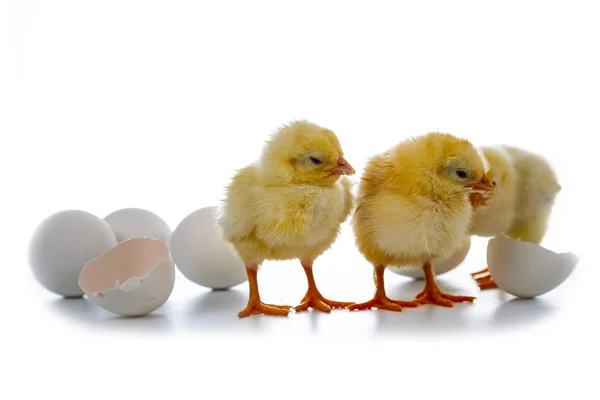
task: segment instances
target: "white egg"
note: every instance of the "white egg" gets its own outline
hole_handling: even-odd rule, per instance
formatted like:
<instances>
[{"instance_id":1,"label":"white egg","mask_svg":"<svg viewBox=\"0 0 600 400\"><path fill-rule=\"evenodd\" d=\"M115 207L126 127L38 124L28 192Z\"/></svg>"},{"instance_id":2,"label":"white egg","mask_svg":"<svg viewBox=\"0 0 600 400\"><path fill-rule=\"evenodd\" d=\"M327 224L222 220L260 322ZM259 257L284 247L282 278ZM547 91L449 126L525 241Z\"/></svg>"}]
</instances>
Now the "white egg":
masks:
<instances>
[{"instance_id":1,"label":"white egg","mask_svg":"<svg viewBox=\"0 0 600 400\"><path fill-rule=\"evenodd\" d=\"M126 316L140 316L148 314L156 310L166 302L173 290L175 278L175 270L169 250L165 243L160 240L151 238L135 238L123 241L111 249L85 265L79 277L79 285L93 303L111 312Z\"/></svg>"},{"instance_id":2,"label":"white egg","mask_svg":"<svg viewBox=\"0 0 600 400\"><path fill-rule=\"evenodd\" d=\"M161 240L168 245L171 233L171 230L167 223L154 213L143 209L135 208L128 208L113 212L104 218L112 228L119 242L132 238L136 238L147 237Z\"/></svg>"},{"instance_id":3,"label":"white egg","mask_svg":"<svg viewBox=\"0 0 600 400\"><path fill-rule=\"evenodd\" d=\"M442 259L434 259L432 263L434 267L434 271L436 275L441 275L454 269L460 265L464 261L470 250L471 244L471 240L470 236L467 236L464 241L463 245L456 251L452 254ZM423 279L424 277L422 266L408 266L400 268L388 268L398 274L411 277L418 279Z\"/></svg>"},{"instance_id":4,"label":"white egg","mask_svg":"<svg viewBox=\"0 0 600 400\"><path fill-rule=\"evenodd\" d=\"M110 227L105 221L90 213L78 210L66 210L52 215L43 221L35 231L29 245L29 259L30 265L37 280L47 289L57 294L67 297L80 297L84 295L78 284L78 277L85 263L101 254L116 245L117 241L113 232Z\"/></svg>"},{"instance_id":5,"label":"white egg","mask_svg":"<svg viewBox=\"0 0 600 400\"><path fill-rule=\"evenodd\" d=\"M245 267L235 252L231 245L221 240L220 232L217 223L217 207L207 207L196 211L183 219L174 231L171 237L170 248L177 268L190 280L200 285L215 289L225 289L239 284L247 280Z\"/></svg>"},{"instance_id":6,"label":"white egg","mask_svg":"<svg viewBox=\"0 0 600 400\"><path fill-rule=\"evenodd\" d=\"M501 289L517 297L530 298L536 297L551 291L565 281L573 271L579 261L578 257L571 253L556 253L536 244L514 240L502 234L488 241L487 256L488 268L493 279Z\"/></svg>"}]
</instances>

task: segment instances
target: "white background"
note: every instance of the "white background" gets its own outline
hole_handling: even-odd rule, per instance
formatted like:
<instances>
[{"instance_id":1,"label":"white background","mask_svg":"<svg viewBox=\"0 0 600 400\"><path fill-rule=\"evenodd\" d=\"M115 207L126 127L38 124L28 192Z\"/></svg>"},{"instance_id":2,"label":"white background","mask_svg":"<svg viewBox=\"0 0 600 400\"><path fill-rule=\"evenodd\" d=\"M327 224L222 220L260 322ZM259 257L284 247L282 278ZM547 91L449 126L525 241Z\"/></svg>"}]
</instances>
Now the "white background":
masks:
<instances>
[{"instance_id":1,"label":"white background","mask_svg":"<svg viewBox=\"0 0 600 400\"><path fill-rule=\"evenodd\" d=\"M593 397L596 377L598 353L597 264L591 256L597 247L597 149L600 103L600 1L404 2L354 1L0 1L0 56L1 298L2 305L0 398L17 400L26 396L73 399L253 397L285 399L292 398L492 398ZM174 228L190 212L218 202L233 171L257 158L264 140L279 124L302 117L335 130L350 161L360 173L367 158L412 135L438 129L466 137L478 145L506 143L541 152L555 165L563 185L544 245L558 251L573 251L581 257L580 265L564 285L535 301L518 301L497 291L479 293L467 273L484 268L486 239L477 239L464 265L439 280L450 291L480 296L475 304L448 309L429 306L401 313L377 312L291 315L288 319L256 318L238 320L236 314L245 304L248 289L243 284L228 293L210 293L178 275L174 293L166 305L150 317L136 320L117 318L83 300L67 302L44 290L34 279L27 264L27 243L39 221L62 209L84 209L102 217L118 208L141 207L159 214ZM317 282L326 296L341 300L366 301L373 291L370 265L357 253L348 224L333 248L314 264ZM297 304L306 288L303 272L297 263L267 263L259 277L266 301ZM421 286L390 272L386 276L390 297L410 299Z\"/></svg>"}]
</instances>

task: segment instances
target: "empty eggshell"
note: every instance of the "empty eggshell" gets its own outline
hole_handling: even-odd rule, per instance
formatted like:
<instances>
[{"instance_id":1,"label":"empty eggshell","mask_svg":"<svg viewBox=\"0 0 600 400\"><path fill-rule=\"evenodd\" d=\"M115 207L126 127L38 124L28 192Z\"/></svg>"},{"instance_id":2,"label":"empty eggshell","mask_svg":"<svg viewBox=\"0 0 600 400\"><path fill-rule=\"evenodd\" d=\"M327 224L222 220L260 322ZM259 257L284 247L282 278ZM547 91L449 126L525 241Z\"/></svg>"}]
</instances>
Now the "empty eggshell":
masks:
<instances>
[{"instance_id":1,"label":"empty eggshell","mask_svg":"<svg viewBox=\"0 0 600 400\"><path fill-rule=\"evenodd\" d=\"M37 280L47 289L57 294L67 297L81 297L84 293L78 285L78 276L86 263L116 245L117 241L113 232L110 227L105 221L90 213L78 210L66 210L54 214L45 219L37 228L34 233L29 245L29 263Z\"/></svg>"},{"instance_id":2,"label":"empty eggshell","mask_svg":"<svg viewBox=\"0 0 600 400\"><path fill-rule=\"evenodd\" d=\"M230 244L221 240L217 219L217 207L207 207L196 211L183 219L174 231L171 237L170 248L177 268L190 280L200 285L215 289L225 289L239 284L247 280L245 267Z\"/></svg>"},{"instance_id":3,"label":"empty eggshell","mask_svg":"<svg viewBox=\"0 0 600 400\"><path fill-rule=\"evenodd\" d=\"M161 240L149 238L134 238L121 242L113 248L87 263L81 272L79 279L79 285L93 303L111 312L127 316L141 316L151 313L163 305L172 293L175 279L175 270L168 247Z\"/></svg>"},{"instance_id":4,"label":"empty eggshell","mask_svg":"<svg viewBox=\"0 0 600 400\"><path fill-rule=\"evenodd\" d=\"M113 212L104 218L112 228L119 242L133 238L147 237L161 240L168 245L171 233L171 230L167 223L154 213L143 209L135 208L128 208Z\"/></svg>"},{"instance_id":5,"label":"empty eggshell","mask_svg":"<svg viewBox=\"0 0 600 400\"><path fill-rule=\"evenodd\" d=\"M432 263L434 267L434 271L436 275L441 275L455 268L461 264L469 253L471 245L471 240L470 236L467 236L464 241L463 245L456 251L450 255L442 259L434 259ZM398 274L411 277L418 279L423 279L424 277L422 266L407 266L399 268L397 267L388 268Z\"/></svg>"},{"instance_id":6,"label":"empty eggshell","mask_svg":"<svg viewBox=\"0 0 600 400\"><path fill-rule=\"evenodd\" d=\"M535 244L512 239L503 234L489 240L487 251L488 268L493 279L501 289L515 296L525 298L533 298L549 292L565 281L573 271L579 261L578 257L571 253L557 253Z\"/></svg>"}]
</instances>

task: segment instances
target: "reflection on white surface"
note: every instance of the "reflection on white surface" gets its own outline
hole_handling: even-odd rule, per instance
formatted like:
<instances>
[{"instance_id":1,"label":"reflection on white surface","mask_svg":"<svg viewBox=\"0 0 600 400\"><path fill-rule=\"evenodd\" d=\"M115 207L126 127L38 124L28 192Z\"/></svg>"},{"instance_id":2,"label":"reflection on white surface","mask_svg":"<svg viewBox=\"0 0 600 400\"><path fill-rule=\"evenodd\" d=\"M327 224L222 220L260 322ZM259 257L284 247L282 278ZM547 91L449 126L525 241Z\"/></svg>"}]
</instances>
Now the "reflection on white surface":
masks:
<instances>
[{"instance_id":1,"label":"reflection on white surface","mask_svg":"<svg viewBox=\"0 0 600 400\"><path fill-rule=\"evenodd\" d=\"M154 313L141 317L130 318L110 313L98 307L85 298L73 299L66 299L62 298L49 301L48 304L50 309L54 312L70 320L73 324L87 329L103 331L106 330L118 332L120 331L143 332L148 333L159 332L163 333L172 329L173 325L169 318L164 312L162 308Z\"/></svg>"},{"instance_id":2,"label":"reflection on white surface","mask_svg":"<svg viewBox=\"0 0 600 400\"><path fill-rule=\"evenodd\" d=\"M491 325L497 328L506 328L533 325L543 318L549 317L556 309L541 299L522 299L514 298L500 305L495 311L490 321Z\"/></svg>"},{"instance_id":3,"label":"reflection on white surface","mask_svg":"<svg viewBox=\"0 0 600 400\"><path fill-rule=\"evenodd\" d=\"M247 299L246 294L238 290L226 290L224 291L211 291L200 294L190 300L183 310L184 319L183 324L188 330L204 331L235 334L236 331L245 330L249 333L259 332L265 326L265 319L270 317L238 319L237 313L245 307Z\"/></svg>"},{"instance_id":4,"label":"reflection on white surface","mask_svg":"<svg viewBox=\"0 0 600 400\"><path fill-rule=\"evenodd\" d=\"M382 334L402 335L406 334L435 335L500 332L511 329L532 327L555 311L554 307L542 299L516 299L497 290L479 293L479 299L473 304L458 304L453 308L449 308L427 305L416 308L406 308L401 312L395 312L375 310L351 312L344 310L335 310L330 314L311 311L307 313L291 313L289 317L256 316L240 319L236 315L246 305L247 293L241 289L223 291L206 291L184 301L168 303L156 312L143 317L129 318L111 314L97 307L86 299L55 299L48 302L49 308L55 313L69 320L72 324L93 330L123 332L156 333L166 333L181 330L191 333L209 333L233 335L247 335L270 331L283 332L290 334L304 333L325 335L330 334L354 335L365 331L375 335ZM388 296L397 299L410 299L422 289L423 281L409 281L397 284L388 290ZM464 293L459 286L440 280L439 285L443 290L453 294Z\"/></svg>"}]
</instances>

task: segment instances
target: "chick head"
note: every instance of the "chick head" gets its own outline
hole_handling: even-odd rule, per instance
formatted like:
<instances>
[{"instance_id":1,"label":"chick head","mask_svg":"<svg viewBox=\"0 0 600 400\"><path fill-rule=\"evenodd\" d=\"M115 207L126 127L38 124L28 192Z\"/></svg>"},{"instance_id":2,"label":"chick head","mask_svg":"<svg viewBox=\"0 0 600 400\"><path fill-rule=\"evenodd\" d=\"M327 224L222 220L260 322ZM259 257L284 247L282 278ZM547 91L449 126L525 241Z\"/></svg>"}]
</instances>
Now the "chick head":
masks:
<instances>
[{"instance_id":1,"label":"chick head","mask_svg":"<svg viewBox=\"0 0 600 400\"><path fill-rule=\"evenodd\" d=\"M419 175L424 173L431 178L427 180L426 189L446 194L469 193L480 191L494 192L495 190L486 172L487 166L482 154L467 140L446 133L432 132L412 140L412 144L408 146L402 146L403 150L396 159L403 165L399 167L412 175ZM420 183L424 181L413 177L414 182Z\"/></svg>"},{"instance_id":2,"label":"chick head","mask_svg":"<svg viewBox=\"0 0 600 400\"><path fill-rule=\"evenodd\" d=\"M458 192L472 192L476 191L495 192L495 188L490 179L487 173L488 166L485 159L480 151L469 141L449 134L439 133L430 133L428 136L431 142L431 147L437 156L438 176L441 178L439 182L450 190Z\"/></svg>"},{"instance_id":3,"label":"chick head","mask_svg":"<svg viewBox=\"0 0 600 400\"><path fill-rule=\"evenodd\" d=\"M328 129L307 121L303 120L292 122L279 128L271 137L264 149L260 165L263 173L280 183L305 184L324 186L331 186L343 175L351 175L356 172L351 165L346 161L339 141L335 133Z\"/></svg>"},{"instance_id":4,"label":"chick head","mask_svg":"<svg viewBox=\"0 0 600 400\"><path fill-rule=\"evenodd\" d=\"M499 148L489 147L484 147L482 151L489 167L487 174L492 184L496 189L493 198L504 197L501 195L508 195L512 196L515 174L509 155L507 154Z\"/></svg>"}]
</instances>

